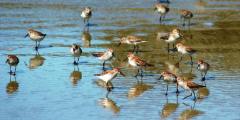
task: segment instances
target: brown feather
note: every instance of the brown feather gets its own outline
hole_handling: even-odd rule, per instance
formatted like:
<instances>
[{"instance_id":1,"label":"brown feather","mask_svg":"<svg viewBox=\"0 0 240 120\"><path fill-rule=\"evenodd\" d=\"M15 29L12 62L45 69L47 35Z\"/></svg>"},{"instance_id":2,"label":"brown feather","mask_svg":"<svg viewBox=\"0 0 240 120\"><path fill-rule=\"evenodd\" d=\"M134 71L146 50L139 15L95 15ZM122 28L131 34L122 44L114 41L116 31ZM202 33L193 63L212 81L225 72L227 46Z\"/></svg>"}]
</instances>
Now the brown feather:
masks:
<instances>
[{"instance_id":1,"label":"brown feather","mask_svg":"<svg viewBox=\"0 0 240 120\"><path fill-rule=\"evenodd\" d=\"M96 57L100 57L105 54L105 52L101 52L97 54L91 54Z\"/></svg>"},{"instance_id":2,"label":"brown feather","mask_svg":"<svg viewBox=\"0 0 240 120\"><path fill-rule=\"evenodd\" d=\"M195 50L187 46L185 47L187 52L197 52L197 50Z\"/></svg>"},{"instance_id":3,"label":"brown feather","mask_svg":"<svg viewBox=\"0 0 240 120\"><path fill-rule=\"evenodd\" d=\"M193 82L187 81L187 86L190 88L199 88L204 87L206 86L199 85Z\"/></svg>"}]
</instances>

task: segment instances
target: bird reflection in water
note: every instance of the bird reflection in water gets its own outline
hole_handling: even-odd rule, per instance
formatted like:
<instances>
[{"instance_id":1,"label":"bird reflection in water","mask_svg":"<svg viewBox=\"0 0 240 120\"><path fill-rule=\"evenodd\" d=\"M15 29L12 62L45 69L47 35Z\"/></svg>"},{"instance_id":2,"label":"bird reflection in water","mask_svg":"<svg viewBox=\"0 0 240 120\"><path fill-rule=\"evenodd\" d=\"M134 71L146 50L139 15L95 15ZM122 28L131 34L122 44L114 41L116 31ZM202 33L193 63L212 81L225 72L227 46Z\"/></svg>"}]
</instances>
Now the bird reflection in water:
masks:
<instances>
[{"instance_id":1,"label":"bird reflection in water","mask_svg":"<svg viewBox=\"0 0 240 120\"><path fill-rule=\"evenodd\" d=\"M177 96L177 100L176 101L178 102L174 103L168 103L168 96L167 98L167 102L164 106L161 113L161 118L164 119L168 117L170 115L175 112L179 105L178 100L178 95L175 96ZM159 112L160 114L160 111Z\"/></svg>"},{"instance_id":2,"label":"bird reflection in water","mask_svg":"<svg viewBox=\"0 0 240 120\"><path fill-rule=\"evenodd\" d=\"M198 90L197 95L199 103L200 101L201 103L203 99L209 96L210 92L208 88L206 87L203 88Z\"/></svg>"},{"instance_id":3,"label":"bird reflection in water","mask_svg":"<svg viewBox=\"0 0 240 120\"><path fill-rule=\"evenodd\" d=\"M81 80L82 76L82 74L79 70L78 65L74 65L74 71L71 73L69 78L72 84L77 84L77 82ZM78 70L75 70L75 66L77 69Z\"/></svg>"},{"instance_id":4,"label":"bird reflection in water","mask_svg":"<svg viewBox=\"0 0 240 120\"><path fill-rule=\"evenodd\" d=\"M192 71L193 65L191 65L190 71L185 73L184 74L183 69L179 70L181 71L181 74L178 76L184 76L182 77L186 80L191 80L197 77L196 74L192 73Z\"/></svg>"},{"instance_id":5,"label":"bird reflection in water","mask_svg":"<svg viewBox=\"0 0 240 120\"><path fill-rule=\"evenodd\" d=\"M106 82L102 80L96 80L98 81L93 81L99 86L103 86L101 87L107 88ZM111 89L112 88L114 87L111 81L108 81L108 85Z\"/></svg>"},{"instance_id":6,"label":"bird reflection in water","mask_svg":"<svg viewBox=\"0 0 240 120\"><path fill-rule=\"evenodd\" d=\"M35 57L30 59L29 64L29 69L35 69L35 67L42 66L44 63L45 58L43 56L42 58L38 51L37 49L36 52Z\"/></svg>"},{"instance_id":7,"label":"bird reflection in water","mask_svg":"<svg viewBox=\"0 0 240 120\"><path fill-rule=\"evenodd\" d=\"M105 108L110 110L114 110L112 111L116 114L120 111L120 107L118 107L114 101L110 98L108 98L108 94L111 92L109 90L106 95L106 98L102 98L99 100L97 101Z\"/></svg>"},{"instance_id":8,"label":"bird reflection in water","mask_svg":"<svg viewBox=\"0 0 240 120\"><path fill-rule=\"evenodd\" d=\"M16 75L12 75L14 76L14 81L11 80L11 76L12 76L10 73L10 82L8 83L6 88L7 88L6 92L9 94L11 94L16 91L17 91L17 90L19 86L19 82L18 84L16 80Z\"/></svg>"},{"instance_id":9,"label":"bird reflection in water","mask_svg":"<svg viewBox=\"0 0 240 120\"><path fill-rule=\"evenodd\" d=\"M81 39L84 43L84 45L82 45L86 48L89 48L91 39L91 36L89 32L84 31L81 35Z\"/></svg>"},{"instance_id":10,"label":"bird reflection in water","mask_svg":"<svg viewBox=\"0 0 240 120\"><path fill-rule=\"evenodd\" d=\"M135 97L137 97L141 94L149 89L152 89L153 87L154 86L147 85L142 82L139 82L137 77L134 77L137 79L138 83L132 86L128 91L127 96L129 99L130 100L131 100Z\"/></svg>"},{"instance_id":11,"label":"bird reflection in water","mask_svg":"<svg viewBox=\"0 0 240 120\"><path fill-rule=\"evenodd\" d=\"M196 110L194 109L196 101L195 100L193 108L191 105L190 109L187 109L182 112L179 117L178 120L185 120L190 119L197 116L201 114L205 114L204 113L203 111ZM188 105L184 103L183 102L184 105L188 106L190 105Z\"/></svg>"}]
</instances>

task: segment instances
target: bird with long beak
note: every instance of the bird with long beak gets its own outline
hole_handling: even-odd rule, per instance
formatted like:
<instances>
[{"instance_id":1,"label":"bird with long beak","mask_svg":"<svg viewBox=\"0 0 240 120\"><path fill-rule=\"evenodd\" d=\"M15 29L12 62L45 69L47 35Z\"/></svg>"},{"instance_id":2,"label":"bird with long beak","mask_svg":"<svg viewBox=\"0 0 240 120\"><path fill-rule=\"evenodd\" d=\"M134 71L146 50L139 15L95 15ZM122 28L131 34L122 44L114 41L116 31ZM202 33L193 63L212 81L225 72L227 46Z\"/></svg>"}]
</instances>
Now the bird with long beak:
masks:
<instances>
[{"instance_id":1,"label":"bird with long beak","mask_svg":"<svg viewBox=\"0 0 240 120\"><path fill-rule=\"evenodd\" d=\"M185 55L189 55L191 58L191 64L193 64L191 55L195 53L196 52L198 51L191 48L180 43L177 43L175 48L172 50L176 51L177 49L178 52L182 54L181 58L178 63L175 64L179 64L180 60L181 61L183 56Z\"/></svg>"},{"instance_id":2,"label":"bird with long beak","mask_svg":"<svg viewBox=\"0 0 240 120\"><path fill-rule=\"evenodd\" d=\"M28 34L24 37L27 38L25 37L30 36L31 40L36 41L36 48L35 46L36 50L40 45L40 41L41 41L45 38L46 34L40 33L42 32L35 31L32 29L31 28L28 32ZM37 42L39 42L39 43L37 46Z\"/></svg>"},{"instance_id":3,"label":"bird with long beak","mask_svg":"<svg viewBox=\"0 0 240 120\"><path fill-rule=\"evenodd\" d=\"M110 92L110 86L109 88L108 82L113 80L117 75L118 74L120 74L124 76L125 78L125 76L121 71L119 68L114 68L113 70L109 70L102 72L104 73L98 74L94 74L94 76L95 76L102 80L106 82L108 92L109 90Z\"/></svg>"},{"instance_id":4,"label":"bird with long beak","mask_svg":"<svg viewBox=\"0 0 240 120\"><path fill-rule=\"evenodd\" d=\"M169 11L170 9L166 6L159 3L155 6L154 11L158 10L156 11L161 14L160 19L159 17L160 23L163 19L164 21L165 16Z\"/></svg>"},{"instance_id":5,"label":"bird with long beak","mask_svg":"<svg viewBox=\"0 0 240 120\"><path fill-rule=\"evenodd\" d=\"M74 45L73 43L71 49L70 47L70 52L73 57L74 57L74 61L73 64L78 64L80 56L82 55L82 50L79 46L74 43ZM78 61L76 63L75 58L76 57L78 57Z\"/></svg>"},{"instance_id":6,"label":"bird with long beak","mask_svg":"<svg viewBox=\"0 0 240 120\"><path fill-rule=\"evenodd\" d=\"M194 95L194 100L196 100L195 94L194 91L204 87L207 87L205 86L199 85L193 82L184 80L185 79L181 76L178 76L177 78L177 82L179 86L180 86L184 89L188 91L190 91L191 94L183 98L184 99L188 97L192 96L192 92Z\"/></svg>"},{"instance_id":7,"label":"bird with long beak","mask_svg":"<svg viewBox=\"0 0 240 120\"><path fill-rule=\"evenodd\" d=\"M11 66L15 66L15 69L14 74L15 76L16 70L16 66L18 65L19 61L18 57L17 57L14 55L8 55L6 62L7 63L10 65L10 75L12 73L11 68Z\"/></svg>"},{"instance_id":8,"label":"bird with long beak","mask_svg":"<svg viewBox=\"0 0 240 120\"><path fill-rule=\"evenodd\" d=\"M180 20L183 16L184 20L183 26L185 26L185 19L189 19L189 24L187 25L190 25L190 21L193 16L193 15L190 11L182 10Z\"/></svg>"},{"instance_id":9,"label":"bird with long beak","mask_svg":"<svg viewBox=\"0 0 240 120\"><path fill-rule=\"evenodd\" d=\"M113 57L115 57L114 52L115 51L111 48L109 48L108 51L101 52L97 54L92 54L92 55L103 62L103 68L104 70L105 62L105 61L109 60Z\"/></svg>"},{"instance_id":10,"label":"bird with long beak","mask_svg":"<svg viewBox=\"0 0 240 120\"><path fill-rule=\"evenodd\" d=\"M120 39L120 43L118 44L118 48L121 44L121 43L132 44L134 45L133 53L135 49L137 46L137 49L136 54L138 51L138 45L136 44L140 43L147 42L149 41L146 39L142 39L138 37L134 36L126 36L128 37L123 37Z\"/></svg>"},{"instance_id":11,"label":"bird with long beak","mask_svg":"<svg viewBox=\"0 0 240 120\"><path fill-rule=\"evenodd\" d=\"M174 74L170 73L168 73L168 72L164 70L164 71L161 72L161 75L159 79L157 80L159 80L163 77L164 80L167 84L167 90L165 95L168 95L168 84L173 84L177 83L176 79L177 81L177 78ZM179 93L178 89L178 85L177 84L177 89L176 93Z\"/></svg>"},{"instance_id":12,"label":"bird with long beak","mask_svg":"<svg viewBox=\"0 0 240 120\"><path fill-rule=\"evenodd\" d=\"M135 76L136 78L138 74L141 69L141 77L143 73L142 68L142 67L151 66L155 66L152 64L148 63L134 55L134 53L129 53L127 56L127 57L124 61L128 59L129 64L130 64L135 67L138 67L138 71L136 75Z\"/></svg>"}]
</instances>

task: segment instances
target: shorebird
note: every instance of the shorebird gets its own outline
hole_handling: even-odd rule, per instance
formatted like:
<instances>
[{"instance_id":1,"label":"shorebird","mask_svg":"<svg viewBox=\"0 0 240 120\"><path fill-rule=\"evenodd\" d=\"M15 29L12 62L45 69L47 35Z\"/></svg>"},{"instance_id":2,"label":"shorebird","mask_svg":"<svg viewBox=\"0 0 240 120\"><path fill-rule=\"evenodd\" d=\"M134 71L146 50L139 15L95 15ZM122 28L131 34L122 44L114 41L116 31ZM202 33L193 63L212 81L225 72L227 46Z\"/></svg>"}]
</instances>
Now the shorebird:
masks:
<instances>
[{"instance_id":1,"label":"shorebird","mask_svg":"<svg viewBox=\"0 0 240 120\"><path fill-rule=\"evenodd\" d=\"M82 50L78 45L74 44L73 43L71 49L70 47L70 52L71 54L74 58L74 62L72 63L77 64L78 64L79 60L79 58L82 54ZM78 57L78 61L76 63L75 58L76 57Z\"/></svg>"},{"instance_id":2,"label":"shorebird","mask_svg":"<svg viewBox=\"0 0 240 120\"><path fill-rule=\"evenodd\" d=\"M161 15L159 19L161 23L162 20L164 20L165 16L169 11L169 8L166 6L159 3L155 6L154 11L157 10L159 14L160 12Z\"/></svg>"},{"instance_id":3,"label":"shorebird","mask_svg":"<svg viewBox=\"0 0 240 120\"><path fill-rule=\"evenodd\" d=\"M18 57L17 57L14 55L8 55L6 62L7 63L10 65L10 75L12 73L11 68L11 66L15 66L15 70L14 74L15 76L16 70L16 66L18 65L19 61Z\"/></svg>"},{"instance_id":4,"label":"shorebird","mask_svg":"<svg viewBox=\"0 0 240 120\"><path fill-rule=\"evenodd\" d=\"M108 51L101 52L97 54L92 54L92 55L103 62L103 68L104 70L105 62L106 61L112 58L113 57L115 57L114 52L115 51L111 48L109 48Z\"/></svg>"},{"instance_id":5,"label":"shorebird","mask_svg":"<svg viewBox=\"0 0 240 120\"><path fill-rule=\"evenodd\" d=\"M193 16L193 15L190 11L182 10L181 15L181 16L180 20L183 16L184 20L183 26L185 26L185 19L189 19L189 24L187 25L190 25L190 21Z\"/></svg>"},{"instance_id":6,"label":"shorebird","mask_svg":"<svg viewBox=\"0 0 240 120\"><path fill-rule=\"evenodd\" d=\"M81 15L82 18L84 18L84 22L85 24L85 19L86 19L88 23L86 25L90 26L89 25L89 20L92 15L91 10L91 8L90 7L86 7L86 8L82 10Z\"/></svg>"},{"instance_id":7,"label":"shorebird","mask_svg":"<svg viewBox=\"0 0 240 120\"><path fill-rule=\"evenodd\" d=\"M176 28L174 29L172 29L174 30L166 35L167 36L160 37L160 39L166 41L168 44L168 51L169 49L169 43L173 43L173 49L174 47L174 42L178 39L180 38L181 34L180 35L180 30Z\"/></svg>"},{"instance_id":8,"label":"shorebird","mask_svg":"<svg viewBox=\"0 0 240 120\"><path fill-rule=\"evenodd\" d=\"M198 65L197 69L201 71L202 79L203 82L205 80L205 76L206 76L207 72L210 68L210 65L202 60L200 60L198 61ZM203 77L202 71L203 72L205 72L205 74Z\"/></svg>"},{"instance_id":9,"label":"shorebird","mask_svg":"<svg viewBox=\"0 0 240 120\"><path fill-rule=\"evenodd\" d=\"M184 89L188 91L190 91L191 94L183 98L184 99L188 97L192 96L192 92L194 95L194 100L196 100L195 94L194 91L200 89L198 88L202 88L206 86L199 85L193 82L189 81L185 81L183 77L182 76L178 76L177 78L177 82L179 86L180 86Z\"/></svg>"},{"instance_id":10,"label":"shorebird","mask_svg":"<svg viewBox=\"0 0 240 120\"><path fill-rule=\"evenodd\" d=\"M142 69L142 67L151 66L155 66L152 64L148 63L134 55L134 53L129 53L127 57L124 61L128 59L129 64L130 64L135 67L137 66L138 67L138 71L136 75L135 76L136 78L139 72L140 69L141 71L141 77L143 72Z\"/></svg>"},{"instance_id":11,"label":"shorebird","mask_svg":"<svg viewBox=\"0 0 240 120\"><path fill-rule=\"evenodd\" d=\"M164 70L164 71L161 72L161 75L159 79L157 80L159 80L163 77L164 80L167 84L167 90L165 94L166 95L168 95L168 84L173 84L177 82L177 80L176 82L177 78L174 74L170 73L168 73L168 72ZM179 93L178 89L178 85L177 84L177 89L176 93Z\"/></svg>"},{"instance_id":12,"label":"shorebird","mask_svg":"<svg viewBox=\"0 0 240 120\"><path fill-rule=\"evenodd\" d=\"M118 74L120 74L124 76L125 78L125 76L121 71L119 68L115 68L112 70L104 71L103 73L99 74L94 74L94 76L95 76L102 80L106 82L108 92L109 90L110 92L110 86L109 88L108 82L113 80L117 75Z\"/></svg>"},{"instance_id":13,"label":"shorebird","mask_svg":"<svg viewBox=\"0 0 240 120\"><path fill-rule=\"evenodd\" d=\"M177 50L178 52L182 54L181 58L179 62L177 63L178 65L180 61L181 61L183 56L185 55L189 55L191 58L191 62L193 65L192 60L192 59L191 55L195 53L196 52L198 51L196 50L195 50L187 46L180 44L182 43L177 43L176 47L172 50Z\"/></svg>"},{"instance_id":14,"label":"shorebird","mask_svg":"<svg viewBox=\"0 0 240 120\"><path fill-rule=\"evenodd\" d=\"M46 34L40 33L42 32L35 31L32 29L31 28L28 32L28 34L24 37L27 38L25 37L30 36L31 40L36 41L36 50L40 45L40 41L41 41L45 38ZM37 42L39 42L38 46L37 43Z\"/></svg>"},{"instance_id":15,"label":"shorebird","mask_svg":"<svg viewBox=\"0 0 240 120\"><path fill-rule=\"evenodd\" d=\"M138 51L138 45L136 44L140 43L147 42L149 41L146 39L142 39L138 37L134 36L126 36L128 37L123 37L120 39L120 43L118 44L119 47L121 44L121 43L132 44L134 45L133 53L135 49L136 46L137 48L136 54Z\"/></svg>"}]
</instances>

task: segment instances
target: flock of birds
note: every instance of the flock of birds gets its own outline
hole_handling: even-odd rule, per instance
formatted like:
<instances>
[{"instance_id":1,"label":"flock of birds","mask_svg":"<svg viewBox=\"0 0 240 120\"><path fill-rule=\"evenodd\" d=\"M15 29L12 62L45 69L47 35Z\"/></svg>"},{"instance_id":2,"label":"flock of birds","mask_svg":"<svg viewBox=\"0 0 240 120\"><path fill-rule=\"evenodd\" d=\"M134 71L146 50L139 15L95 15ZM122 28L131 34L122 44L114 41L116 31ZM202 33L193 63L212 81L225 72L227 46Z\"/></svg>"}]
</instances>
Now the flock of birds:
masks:
<instances>
[{"instance_id":1,"label":"flock of birds","mask_svg":"<svg viewBox=\"0 0 240 120\"><path fill-rule=\"evenodd\" d=\"M128 54L126 59L124 61L126 60L133 66L138 68L138 72L135 76L136 78L140 72L141 77L143 73L143 72L142 68L145 67L150 66L154 66L153 64L149 63L138 57L134 53L136 47L137 49L136 54L138 51L138 45L136 44L141 43L148 42L148 40L139 38L140 37L132 36L126 36L128 37L123 37L120 39L120 43L118 45L119 47L122 43L129 44L133 44L134 46L133 52ZM113 70L109 70L105 71L104 66L106 61L110 60L113 57L115 57L113 48L109 48L107 51L101 52L97 54L91 54L95 57L103 62L103 67L104 71L100 74L94 74L94 77L95 76L102 80L106 82L108 92L109 90L110 92L112 88L109 87L108 82L114 79L117 75L118 74L125 76L121 71L119 68L114 68ZM179 93L178 88L178 86L180 86L184 89L188 91L190 91L191 94L183 98L184 99L188 97L192 96L192 92L194 95L194 100L196 100L195 94L194 91L198 89L207 86L200 85L193 82L184 80L185 79L181 76L177 76L171 73L164 70L163 70L159 79L163 78L163 80L169 83L175 83L177 84L177 88L176 93ZM173 45L174 49L172 50L180 52L182 55L180 60L177 64L181 61L183 56L188 54L191 58L191 63L193 64L191 55L198 51L191 48L180 43L177 43L175 47L174 44ZM40 41L41 41L45 38L46 34L30 29L25 37L30 36L31 40L36 41L36 51L40 45ZM174 43L174 42L182 36L179 29L175 28L173 31L160 38L160 39L170 43ZM17 64L18 66L19 61L18 57L14 55L8 55L6 63L10 64L10 73L14 73L15 76L16 68ZM71 54L74 58L74 64L78 64L79 58L82 54L82 50L81 49L78 45L74 44L73 43L71 49L70 47L70 52ZM201 71L202 79L204 82L207 71L210 69L210 65L202 60L199 60L198 63L197 69ZM169 8L163 5L158 3L155 8L154 10L156 10L161 14L160 18L160 22L164 20L165 16L169 11ZM92 16L91 9L90 7L85 7L87 8L83 9L80 16L84 19L84 24L87 20L87 26L89 26L89 20ZM183 26L185 26L185 19L189 19L189 24L187 25L190 25L190 19L194 16L193 15L190 11L183 10L181 14L181 18L184 18L184 21ZM11 69L12 66L15 66L15 72L12 72ZM167 85L167 89L166 96L168 93L168 83ZM206 73L203 76L202 72ZM76 61L75 57L78 58ZM38 46L37 42L39 42Z\"/></svg>"}]
</instances>

